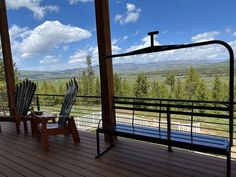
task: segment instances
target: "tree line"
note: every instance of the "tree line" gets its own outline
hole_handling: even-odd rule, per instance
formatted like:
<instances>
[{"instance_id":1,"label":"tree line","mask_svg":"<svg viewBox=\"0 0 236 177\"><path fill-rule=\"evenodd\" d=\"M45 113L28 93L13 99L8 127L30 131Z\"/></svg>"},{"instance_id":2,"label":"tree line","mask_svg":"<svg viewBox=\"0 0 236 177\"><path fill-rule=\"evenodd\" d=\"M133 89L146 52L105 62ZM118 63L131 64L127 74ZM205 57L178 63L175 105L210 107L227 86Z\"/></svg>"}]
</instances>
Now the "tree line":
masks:
<instances>
[{"instance_id":1,"label":"tree line","mask_svg":"<svg viewBox=\"0 0 236 177\"><path fill-rule=\"evenodd\" d=\"M175 73L167 73L163 81L149 80L147 75L144 73L139 73L136 78L134 83L129 82L126 77L122 77L119 73L114 73L114 91L116 96L129 96L133 97L154 98L168 98L177 99L200 100L212 100L219 101L228 100L228 92L229 88L227 82L222 80L218 75L215 74L214 81L210 83L203 78L194 67L190 67L186 75L181 77L177 77ZM92 61L90 56L87 56L86 60L87 68L83 71L81 75L76 78L79 84L79 91L78 95L91 96L100 96L100 81L98 76L96 75L92 65ZM48 94L64 94L66 89L66 85L62 82L56 85L55 83L44 80L45 81L37 81L37 93ZM2 60L0 60L0 70L1 74L0 79L0 86L1 90L5 90L5 83L4 70ZM16 78L18 82L19 79L19 74L14 64ZM55 97L53 102L58 102Z\"/></svg>"},{"instance_id":2,"label":"tree line","mask_svg":"<svg viewBox=\"0 0 236 177\"><path fill-rule=\"evenodd\" d=\"M121 77L118 73L114 73L113 79L114 81L114 91L116 96L129 96L133 97L154 98L168 98L177 99L200 100L207 100L224 101L228 100L229 90L228 82L221 79L219 75L215 75L212 83L204 79L198 72L194 67L190 67L185 76L181 77L177 77L175 73L166 73L164 81L150 81L146 73L139 73L136 78L134 83L128 81L126 77ZM87 57L86 63L87 65L87 70L83 71L82 77L79 77L79 85L80 95L91 95L100 96L100 82L93 69L91 61L91 57Z\"/></svg>"}]
</instances>

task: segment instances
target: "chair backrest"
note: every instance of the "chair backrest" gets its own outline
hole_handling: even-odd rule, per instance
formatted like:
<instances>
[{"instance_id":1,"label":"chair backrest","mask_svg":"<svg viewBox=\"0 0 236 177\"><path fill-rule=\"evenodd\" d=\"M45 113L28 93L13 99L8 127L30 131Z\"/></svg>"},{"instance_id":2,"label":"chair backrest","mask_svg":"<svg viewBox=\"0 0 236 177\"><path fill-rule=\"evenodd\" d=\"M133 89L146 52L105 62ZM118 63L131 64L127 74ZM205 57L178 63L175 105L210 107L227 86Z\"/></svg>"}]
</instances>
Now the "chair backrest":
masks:
<instances>
[{"instance_id":1,"label":"chair backrest","mask_svg":"<svg viewBox=\"0 0 236 177\"><path fill-rule=\"evenodd\" d=\"M64 127L67 120L68 120L72 107L77 95L78 91L78 86L77 82L74 77L65 85L67 85L67 89L62 106L59 116L58 125L58 127Z\"/></svg>"},{"instance_id":2,"label":"chair backrest","mask_svg":"<svg viewBox=\"0 0 236 177\"><path fill-rule=\"evenodd\" d=\"M16 95L15 99L16 107L16 115L20 115L22 116L27 115L28 111L36 90L36 84L33 82L27 79L22 82L18 84L17 83L16 90Z\"/></svg>"}]
</instances>

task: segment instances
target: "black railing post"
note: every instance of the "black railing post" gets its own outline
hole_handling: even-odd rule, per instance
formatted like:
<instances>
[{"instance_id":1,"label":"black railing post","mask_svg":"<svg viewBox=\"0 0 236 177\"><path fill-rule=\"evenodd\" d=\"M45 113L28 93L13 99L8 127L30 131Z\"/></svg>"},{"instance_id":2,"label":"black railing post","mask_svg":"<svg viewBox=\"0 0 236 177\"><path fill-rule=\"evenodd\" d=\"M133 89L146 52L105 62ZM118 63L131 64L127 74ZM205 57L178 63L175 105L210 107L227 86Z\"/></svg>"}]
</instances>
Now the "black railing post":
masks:
<instances>
[{"instance_id":1,"label":"black railing post","mask_svg":"<svg viewBox=\"0 0 236 177\"><path fill-rule=\"evenodd\" d=\"M171 126L170 111L170 107L168 104L167 109L167 137L168 141L170 144L171 136ZM172 152L172 146L169 144L168 143L168 151L171 152Z\"/></svg>"},{"instance_id":2,"label":"black railing post","mask_svg":"<svg viewBox=\"0 0 236 177\"><path fill-rule=\"evenodd\" d=\"M160 108L159 113L159 135L161 138L161 113L162 105L161 107L162 101L161 99L160 101L160 103L159 110Z\"/></svg>"},{"instance_id":3,"label":"black railing post","mask_svg":"<svg viewBox=\"0 0 236 177\"><path fill-rule=\"evenodd\" d=\"M192 104L191 113L192 111L191 118L191 128L190 126L191 132L191 143L193 143L193 102L192 100Z\"/></svg>"},{"instance_id":4,"label":"black railing post","mask_svg":"<svg viewBox=\"0 0 236 177\"><path fill-rule=\"evenodd\" d=\"M134 123L135 109L136 99L134 97L133 102L133 107L132 120L132 127L134 133Z\"/></svg>"},{"instance_id":5,"label":"black railing post","mask_svg":"<svg viewBox=\"0 0 236 177\"><path fill-rule=\"evenodd\" d=\"M37 94L36 98L36 102L37 110L40 111L40 105L39 100L39 96Z\"/></svg>"},{"instance_id":6,"label":"black railing post","mask_svg":"<svg viewBox=\"0 0 236 177\"><path fill-rule=\"evenodd\" d=\"M132 126L134 129L134 113L135 115L134 111L135 107L136 102L135 104L136 100L134 97L133 111L132 120Z\"/></svg>"}]
</instances>

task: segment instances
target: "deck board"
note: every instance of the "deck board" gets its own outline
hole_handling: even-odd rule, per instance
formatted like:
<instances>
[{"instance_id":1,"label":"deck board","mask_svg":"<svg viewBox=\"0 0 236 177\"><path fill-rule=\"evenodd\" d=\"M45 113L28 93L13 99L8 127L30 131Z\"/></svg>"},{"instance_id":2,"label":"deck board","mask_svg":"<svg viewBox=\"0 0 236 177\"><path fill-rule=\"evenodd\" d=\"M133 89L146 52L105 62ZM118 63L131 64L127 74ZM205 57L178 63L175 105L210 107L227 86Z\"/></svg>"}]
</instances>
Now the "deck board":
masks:
<instances>
[{"instance_id":1,"label":"deck board","mask_svg":"<svg viewBox=\"0 0 236 177\"><path fill-rule=\"evenodd\" d=\"M174 153L167 152L167 147L150 143L127 139L125 138L119 138L115 147L99 159L95 159L96 151L96 141L95 134L86 132L80 132L81 142L77 145L73 145L72 137L54 136L49 137L49 152L45 152L42 147L40 142L38 142L36 138L30 135L16 135L15 127L13 123L1 123L2 127L2 131L0 135L0 177L5 176L64 176L72 177L75 176L108 176L117 177L128 176L132 177L151 176L163 177L167 176L178 177L186 177L190 176L197 177L219 177L226 176L226 159L187 151L174 148L173 147ZM236 162L232 160L232 176L236 176ZM105 148L106 144L102 143L101 148Z\"/></svg>"}]
</instances>

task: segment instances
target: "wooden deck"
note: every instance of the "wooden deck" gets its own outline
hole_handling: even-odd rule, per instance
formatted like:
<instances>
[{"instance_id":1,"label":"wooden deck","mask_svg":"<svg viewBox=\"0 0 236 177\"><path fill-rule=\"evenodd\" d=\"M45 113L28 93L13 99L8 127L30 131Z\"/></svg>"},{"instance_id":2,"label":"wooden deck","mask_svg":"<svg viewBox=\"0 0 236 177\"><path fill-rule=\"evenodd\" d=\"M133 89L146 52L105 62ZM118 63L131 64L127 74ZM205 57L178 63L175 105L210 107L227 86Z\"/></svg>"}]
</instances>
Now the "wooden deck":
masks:
<instances>
[{"instance_id":1,"label":"wooden deck","mask_svg":"<svg viewBox=\"0 0 236 177\"><path fill-rule=\"evenodd\" d=\"M121 138L120 137L115 147L99 159L95 159L96 147L96 141L94 133L80 132L81 140L80 145L73 145L71 137L53 136L49 139L50 152L44 152L39 141L30 135L16 135L15 127L13 123L1 123L2 127L2 132L0 135L0 177L5 176L13 177L22 176L31 176L29 177L46 176L54 177L61 176L66 176L70 177L79 176L89 176L93 177L98 176L106 176L110 177L123 176L141 177L146 176L150 176L161 177L165 176L182 177L188 177L192 176L197 177L213 176L222 177L226 176L226 160L222 158L176 149L173 148L174 152L172 153L168 152L166 147L154 144ZM236 175L236 161L232 161L232 177Z\"/></svg>"}]
</instances>

